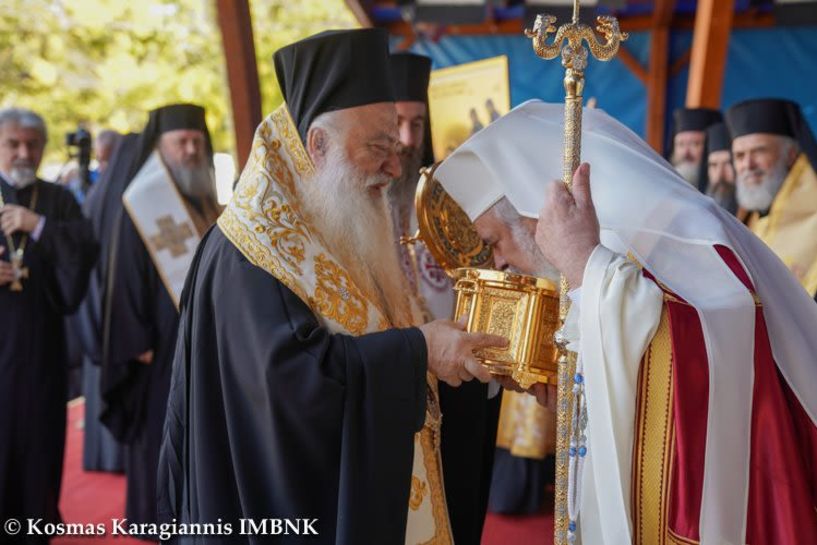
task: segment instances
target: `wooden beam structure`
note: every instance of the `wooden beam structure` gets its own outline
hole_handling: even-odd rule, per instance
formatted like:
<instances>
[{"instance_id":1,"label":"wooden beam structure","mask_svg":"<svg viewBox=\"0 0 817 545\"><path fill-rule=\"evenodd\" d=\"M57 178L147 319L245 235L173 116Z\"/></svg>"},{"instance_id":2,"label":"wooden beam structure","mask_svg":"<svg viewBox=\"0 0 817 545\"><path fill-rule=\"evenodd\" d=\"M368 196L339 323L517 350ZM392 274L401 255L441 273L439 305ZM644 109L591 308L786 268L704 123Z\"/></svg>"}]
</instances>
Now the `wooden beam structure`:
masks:
<instances>
[{"instance_id":1,"label":"wooden beam structure","mask_svg":"<svg viewBox=\"0 0 817 545\"><path fill-rule=\"evenodd\" d=\"M648 75L647 71L623 43L619 48L619 51L616 57L644 84L647 85Z\"/></svg>"},{"instance_id":2,"label":"wooden beam structure","mask_svg":"<svg viewBox=\"0 0 817 545\"><path fill-rule=\"evenodd\" d=\"M501 21L486 20L484 23L456 25L436 25L432 23L424 23L417 27L428 29L435 26L440 27L427 33L434 35L482 35L505 34L516 35L523 27L523 19L509 19ZM754 11L749 11L744 13L734 15L732 27L741 29L764 28L774 27L775 22L773 14ZM620 26L623 31L629 32L650 31L653 27L655 18L650 15L643 16L639 15L620 19ZM687 15L677 15L671 17L670 30L694 30L695 17ZM391 34L407 36L415 32L413 27L404 21L400 21L383 25ZM346 0L351 3L355 0Z\"/></svg>"},{"instance_id":3,"label":"wooden beam structure","mask_svg":"<svg viewBox=\"0 0 817 545\"><path fill-rule=\"evenodd\" d=\"M724 72L726 65L728 46L734 11L734 0L698 0L696 14L686 100L687 107L701 107L716 108L720 106Z\"/></svg>"},{"instance_id":4,"label":"wooden beam structure","mask_svg":"<svg viewBox=\"0 0 817 545\"><path fill-rule=\"evenodd\" d=\"M650 31L649 66L644 66L623 46L619 51L618 59L645 85L647 93L646 141L662 154L665 143L667 111L667 86L670 79L679 75L689 65L690 71L686 104L691 107L719 107L729 34L732 28L767 28L775 25L774 13L751 7L738 14L734 13L736 0L699 0L695 15L675 13L676 0L653 0L653 13L620 18L621 29L629 32ZM409 48L419 38L435 40L444 35L454 36L491 35L519 35L523 27L523 19L494 20L490 9L486 21L475 24L446 25L428 22L414 24L401 20L383 25L393 34L402 38L397 49ZM361 23L368 26L374 23L370 15L375 6L395 8L394 0L345 0ZM693 46L669 65L669 47L672 31L694 29Z\"/></svg>"},{"instance_id":5,"label":"wooden beam structure","mask_svg":"<svg viewBox=\"0 0 817 545\"><path fill-rule=\"evenodd\" d=\"M253 36L249 0L216 0L218 23L221 31L231 102L236 143L236 155L238 172L242 170L251 150L253 136L256 128L261 120L262 110L260 90Z\"/></svg>"},{"instance_id":6,"label":"wooden beam structure","mask_svg":"<svg viewBox=\"0 0 817 545\"><path fill-rule=\"evenodd\" d=\"M773 14L768 12L762 12L755 9L751 9L747 11L733 16L733 28L768 28L775 25L775 18ZM620 21L621 29L628 32L649 31L654 23L654 17L650 15L638 15L640 16L623 17ZM672 17L671 26L672 30L693 30L695 25L695 17L691 15L676 15ZM731 4L733 0L723 0L727 3ZM721 0L714 0L716 4Z\"/></svg>"},{"instance_id":7,"label":"wooden beam structure","mask_svg":"<svg viewBox=\"0 0 817 545\"><path fill-rule=\"evenodd\" d=\"M647 94L646 141L659 153L663 153L665 133L665 125L667 101L667 83L669 75L669 43L675 0L656 0L652 20L649 66L647 81Z\"/></svg>"},{"instance_id":8,"label":"wooden beam structure","mask_svg":"<svg viewBox=\"0 0 817 545\"><path fill-rule=\"evenodd\" d=\"M674 61L670 67L670 72L669 70L670 77L675 77L680 74L683 69L689 65L691 56L691 48L689 48L679 57Z\"/></svg>"}]
</instances>

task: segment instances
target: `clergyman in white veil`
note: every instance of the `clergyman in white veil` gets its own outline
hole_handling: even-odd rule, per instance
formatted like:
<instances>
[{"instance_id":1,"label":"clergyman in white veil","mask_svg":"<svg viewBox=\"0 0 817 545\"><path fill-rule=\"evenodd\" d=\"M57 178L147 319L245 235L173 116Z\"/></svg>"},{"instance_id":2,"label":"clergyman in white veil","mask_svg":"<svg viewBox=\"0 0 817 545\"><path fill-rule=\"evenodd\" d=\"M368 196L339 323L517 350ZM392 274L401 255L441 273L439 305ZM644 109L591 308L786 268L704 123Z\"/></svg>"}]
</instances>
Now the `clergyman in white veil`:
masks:
<instances>
[{"instance_id":1,"label":"clergyman in white veil","mask_svg":"<svg viewBox=\"0 0 817 545\"><path fill-rule=\"evenodd\" d=\"M817 307L774 253L729 214L689 185L639 137L601 110L584 110L581 158L588 163L576 172L572 196L560 182L563 105L531 101L522 105L469 139L437 169L438 179L474 222L481 236L493 244L498 264L541 275L554 267L569 279L573 304L567 321L572 346L579 354L576 382L584 389L588 419L584 436L572 452L578 485L571 492L571 530L584 545L687 543L710 545L817 543L817 425Z\"/></svg>"}]
</instances>

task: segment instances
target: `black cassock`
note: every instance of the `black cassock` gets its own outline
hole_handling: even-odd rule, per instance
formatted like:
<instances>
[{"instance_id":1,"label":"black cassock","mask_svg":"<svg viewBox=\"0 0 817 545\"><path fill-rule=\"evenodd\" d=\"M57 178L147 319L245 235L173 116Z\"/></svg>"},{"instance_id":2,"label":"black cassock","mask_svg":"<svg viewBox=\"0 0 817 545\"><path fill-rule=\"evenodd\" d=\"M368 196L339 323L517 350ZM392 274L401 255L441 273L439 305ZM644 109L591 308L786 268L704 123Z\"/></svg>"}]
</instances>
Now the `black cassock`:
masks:
<instances>
[{"instance_id":1,"label":"black cassock","mask_svg":"<svg viewBox=\"0 0 817 545\"><path fill-rule=\"evenodd\" d=\"M551 455L543 459L532 459L512 455L507 449L497 447L495 456L489 507L490 512L508 515L529 515L541 512L547 496L547 484L553 482L555 472L554 459Z\"/></svg>"},{"instance_id":2,"label":"black cassock","mask_svg":"<svg viewBox=\"0 0 817 545\"><path fill-rule=\"evenodd\" d=\"M75 335L82 359L82 389L85 399L85 422L83 438L83 468L87 471L109 471L120 472L124 470L124 448L98 419L102 410L101 387L102 338L103 330L103 301L111 238L117 212L121 213L121 196L124 191L128 168L135 154L134 145L137 135L128 133L121 140L112 154L108 168L89 192L82 207L84 213L90 220L94 234L100 245L100 256L92 272L87 294L78 311L69 321L69 329Z\"/></svg>"},{"instance_id":3,"label":"black cassock","mask_svg":"<svg viewBox=\"0 0 817 545\"><path fill-rule=\"evenodd\" d=\"M101 416L102 421L119 441L125 444L125 463L127 480L126 516L131 523L155 523L157 519L156 506L156 474L170 380L171 367L178 323L178 312L130 216L123 210L118 227L111 267L112 285L108 286L105 304L110 305L106 359L102 371L102 396L105 404ZM139 363L137 357L152 350L153 358L150 364Z\"/></svg>"},{"instance_id":4,"label":"black cassock","mask_svg":"<svg viewBox=\"0 0 817 545\"><path fill-rule=\"evenodd\" d=\"M270 543L272 536L238 536L240 518L314 518L319 536L275 536L274 543L397 544L404 543L411 478L414 435L424 423L426 394L426 345L421 332L415 328L390 330L356 337L331 333L319 323L307 305L272 275L251 264L215 226L200 245L185 288L159 472L160 512L163 518L185 522L230 523L233 531L226 543Z\"/></svg>"},{"instance_id":5,"label":"black cassock","mask_svg":"<svg viewBox=\"0 0 817 545\"><path fill-rule=\"evenodd\" d=\"M455 545L480 545L483 527L487 509L491 485L501 394L488 400L488 385L473 381L456 388L440 383L439 388L440 405L443 417L441 436L441 452L446 499Z\"/></svg>"},{"instance_id":6,"label":"black cassock","mask_svg":"<svg viewBox=\"0 0 817 545\"><path fill-rule=\"evenodd\" d=\"M55 522L59 520L58 504L65 438L67 371L65 349L64 316L74 311L83 298L98 249L89 223L83 216L72 194L62 187L39 180L33 185L17 191L0 178L3 198L6 203L29 207L35 185L38 193L35 211L47 219L38 241L29 240L24 256L24 266L29 269L29 278L23 281L23 292L11 292L8 285L0 287L0 421L0 520L34 518ZM0 234L0 246L6 248L1 259L7 260L9 252L5 236ZM13 238L17 247L21 236L18 232ZM4 543L12 538L3 534Z\"/></svg>"}]
</instances>

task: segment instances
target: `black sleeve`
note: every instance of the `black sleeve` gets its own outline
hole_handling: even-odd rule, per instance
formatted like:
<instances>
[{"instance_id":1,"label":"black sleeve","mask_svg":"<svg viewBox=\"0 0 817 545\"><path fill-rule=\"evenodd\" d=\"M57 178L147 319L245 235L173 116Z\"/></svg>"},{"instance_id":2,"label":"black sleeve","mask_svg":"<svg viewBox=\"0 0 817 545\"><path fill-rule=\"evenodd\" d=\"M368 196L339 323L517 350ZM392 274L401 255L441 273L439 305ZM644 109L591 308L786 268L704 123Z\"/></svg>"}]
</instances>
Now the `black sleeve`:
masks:
<instances>
[{"instance_id":1,"label":"black sleeve","mask_svg":"<svg viewBox=\"0 0 817 545\"><path fill-rule=\"evenodd\" d=\"M45 224L38 240L32 244L32 248L47 265L46 269L48 274L46 295L54 309L63 314L71 314L76 310L84 297L87 289L91 271L97 259L99 248L92 231L91 223L83 216L79 207L74 198L68 191L61 188L54 188L59 190L56 194L56 214L45 217Z\"/></svg>"},{"instance_id":2,"label":"black sleeve","mask_svg":"<svg viewBox=\"0 0 817 545\"><path fill-rule=\"evenodd\" d=\"M426 399L426 343L418 329L394 329L358 336L331 333L318 319L306 303L272 275L249 263L232 247L224 252L201 252L201 245L185 287L159 470L160 515L199 521L260 517L313 517L321 520L321 536L335 536L333 543L398 543L404 539L413 458L414 434L423 424Z\"/></svg>"}]
</instances>

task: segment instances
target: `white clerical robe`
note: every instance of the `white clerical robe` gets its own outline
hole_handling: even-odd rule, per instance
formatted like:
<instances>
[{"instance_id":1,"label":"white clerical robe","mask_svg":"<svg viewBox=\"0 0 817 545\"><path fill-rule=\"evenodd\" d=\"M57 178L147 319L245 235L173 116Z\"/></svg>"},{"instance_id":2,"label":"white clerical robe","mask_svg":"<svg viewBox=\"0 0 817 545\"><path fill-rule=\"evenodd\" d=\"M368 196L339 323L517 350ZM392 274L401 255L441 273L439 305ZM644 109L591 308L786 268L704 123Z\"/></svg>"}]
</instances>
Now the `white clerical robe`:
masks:
<instances>
[{"instance_id":1,"label":"white clerical robe","mask_svg":"<svg viewBox=\"0 0 817 545\"><path fill-rule=\"evenodd\" d=\"M651 275L628 259L600 244L592 253L585 270L580 296L567 321L572 348L579 350L585 381L588 421L586 433L588 447L580 488L579 536L585 545L634 545L690 543L733 545L769 543L789 544L817 542L817 516L813 510L814 476L810 469L817 458L817 431L780 375L772 354L762 304L757 299L755 313L754 361L747 361L743 371L754 377L753 394L736 409L749 412L750 430L748 444L734 431L716 437L720 444L713 447L706 433L714 420L734 414L732 405L714 405L719 392L708 361L705 338L697 309L652 279ZM747 477L748 503L735 509L735 488L718 486L714 501L707 498L706 486L723 468L707 458L708 449L726 446L744 454L750 463ZM717 541L706 534L705 525L713 518L720 524L741 524L744 538ZM727 265L754 290L734 253L721 246L717 250Z\"/></svg>"},{"instance_id":2,"label":"white clerical robe","mask_svg":"<svg viewBox=\"0 0 817 545\"><path fill-rule=\"evenodd\" d=\"M585 462L581 492L580 524L582 543L600 545L631 543L630 490L638 371L642 357L659 324L663 302L663 291L651 280L644 277L637 265L600 244L591 255L585 270L580 296L572 295L580 301L572 306L569 319L572 348L577 348L583 360L589 417L588 424L588 452ZM605 495L597 495L596 489L605 489Z\"/></svg>"}]
</instances>

